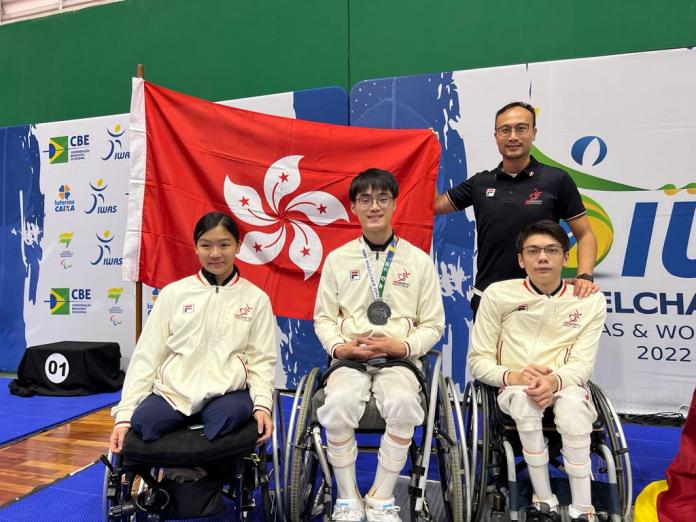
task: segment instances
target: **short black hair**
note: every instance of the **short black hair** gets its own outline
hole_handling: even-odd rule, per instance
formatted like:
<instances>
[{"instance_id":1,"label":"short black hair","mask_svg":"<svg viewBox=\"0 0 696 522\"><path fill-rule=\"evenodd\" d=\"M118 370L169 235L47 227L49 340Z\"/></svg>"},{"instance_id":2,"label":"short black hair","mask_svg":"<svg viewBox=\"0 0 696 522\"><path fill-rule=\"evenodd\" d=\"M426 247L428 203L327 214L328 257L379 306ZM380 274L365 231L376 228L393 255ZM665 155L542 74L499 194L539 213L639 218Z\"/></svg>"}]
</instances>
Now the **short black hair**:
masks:
<instances>
[{"instance_id":1,"label":"short black hair","mask_svg":"<svg viewBox=\"0 0 696 522\"><path fill-rule=\"evenodd\" d=\"M376 168L369 168L356 176L351 182L349 190L349 198L351 202L355 202L358 195L365 192L370 188L376 191L388 191L394 199L398 196L398 185L393 174L389 171Z\"/></svg>"},{"instance_id":2,"label":"short black hair","mask_svg":"<svg viewBox=\"0 0 696 522\"><path fill-rule=\"evenodd\" d=\"M525 241L532 235L541 234L550 236L557 240L564 252L569 252L570 244L568 236L566 232L558 223L551 220L542 220L527 225L519 232L516 242L516 248L518 253L521 252Z\"/></svg>"},{"instance_id":3,"label":"short black hair","mask_svg":"<svg viewBox=\"0 0 696 522\"><path fill-rule=\"evenodd\" d=\"M519 101L515 101L507 104L497 111L495 116L494 123L494 128L497 127L497 118L502 114L513 108L518 107L524 108L529 111L532 115L532 128L536 128L536 112L533 106L525 102Z\"/></svg>"},{"instance_id":4,"label":"short black hair","mask_svg":"<svg viewBox=\"0 0 696 522\"><path fill-rule=\"evenodd\" d=\"M194 244L197 244L197 242L202 235L221 224L235 239L238 243L239 239L239 231L238 226L234 220L227 214L218 211L214 211L206 214L199 219L195 226L193 236Z\"/></svg>"}]
</instances>

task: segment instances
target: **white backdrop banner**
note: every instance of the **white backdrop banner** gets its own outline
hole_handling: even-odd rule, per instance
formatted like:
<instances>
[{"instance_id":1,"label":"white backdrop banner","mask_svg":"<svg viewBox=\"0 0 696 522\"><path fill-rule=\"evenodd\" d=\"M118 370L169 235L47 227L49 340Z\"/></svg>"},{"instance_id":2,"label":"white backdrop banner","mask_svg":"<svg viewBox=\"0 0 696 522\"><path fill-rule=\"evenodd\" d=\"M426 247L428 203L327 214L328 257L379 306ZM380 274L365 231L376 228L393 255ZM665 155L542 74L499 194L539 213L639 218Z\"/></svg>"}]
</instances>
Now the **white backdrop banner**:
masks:
<instances>
[{"instance_id":1,"label":"white backdrop banner","mask_svg":"<svg viewBox=\"0 0 696 522\"><path fill-rule=\"evenodd\" d=\"M696 234L694 216L696 208L696 173L689 160L696 141L696 49L674 50L363 81L351 89L351 125L397 128L430 127L438 131L443 153L437 188L441 193L482 170L492 170L501 160L493 135L495 111L516 99L530 103L538 110L538 132L533 153L541 162L558 166L569 172L578 185L599 244L599 261L595 274L606 297L609 312L593 379L603 387L621 412L676 411L688 404L696 382ZM466 381L466 357L472 321L469 304L474 277L476 236L473 209L435 219L433 250L440 276L446 315L446 328L443 342L444 368L460 386ZM572 249L568 276L575 274L576 256Z\"/></svg>"},{"instance_id":2,"label":"white backdrop banner","mask_svg":"<svg viewBox=\"0 0 696 522\"><path fill-rule=\"evenodd\" d=\"M689 160L696 138L696 49L664 51L365 81L355 86L350 96L350 124L386 127L433 127L440 133L443 152L438 189L442 191L481 170L493 168L501 160L493 138L494 112L511 100L525 100L538 109L538 132L533 153L542 162L557 165L571 173L582 193L599 246L598 281L607 298L608 314L594 378L623 412L676 411L688 403L696 381L696 173ZM0 368L14 370L25 346L61 340L104 340L120 342L126 365L134 345L133 287L119 278L127 196L128 146L127 115L0 129L0 168L6 182L2 196L3 214L0 260L3 264L3 299L0 305ZM432 248L441 278L447 325L443 344L446 372L462 385L472 317L468 305L475 261L475 237L472 212L437 219ZM347 121L345 99L326 88L306 94L292 93L228 102L241 107L280 115L340 123ZM309 322L278 318L279 363L277 385L292 387L312 366L326 361ZM144 315L157 298L157 289L143 289Z\"/></svg>"},{"instance_id":3,"label":"white backdrop banner","mask_svg":"<svg viewBox=\"0 0 696 522\"><path fill-rule=\"evenodd\" d=\"M573 176L584 198L590 222L599 242L599 263L594 273L607 299L608 315L593 379L603 387L620 411L641 412L675 411L688 405L696 382L696 235L694 228L696 204L696 173L689 160L696 138L696 50L679 50L535 64L482 71L454 73L464 115L458 127L466 142L470 173L495 166L500 160L492 136L494 111L515 98L530 102L538 111L538 132L533 153L544 163L558 165Z\"/></svg>"}]
</instances>

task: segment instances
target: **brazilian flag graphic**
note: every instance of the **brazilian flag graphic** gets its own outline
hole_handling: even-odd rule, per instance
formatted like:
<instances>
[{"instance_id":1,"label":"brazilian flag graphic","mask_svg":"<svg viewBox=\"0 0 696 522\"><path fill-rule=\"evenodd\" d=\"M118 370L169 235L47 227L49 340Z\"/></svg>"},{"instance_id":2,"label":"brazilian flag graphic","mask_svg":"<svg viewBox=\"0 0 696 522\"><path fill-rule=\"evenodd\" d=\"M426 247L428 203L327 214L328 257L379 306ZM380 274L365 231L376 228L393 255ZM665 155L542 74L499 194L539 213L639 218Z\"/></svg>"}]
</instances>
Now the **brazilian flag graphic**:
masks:
<instances>
[{"instance_id":1,"label":"brazilian flag graphic","mask_svg":"<svg viewBox=\"0 0 696 522\"><path fill-rule=\"evenodd\" d=\"M51 315L70 315L70 301L69 296L70 292L70 288L52 288L50 292L50 298L49 302Z\"/></svg>"},{"instance_id":2,"label":"brazilian flag graphic","mask_svg":"<svg viewBox=\"0 0 696 522\"><path fill-rule=\"evenodd\" d=\"M48 151L50 164L59 163L68 163L68 136L62 136L60 137L56 137L50 138Z\"/></svg>"}]
</instances>

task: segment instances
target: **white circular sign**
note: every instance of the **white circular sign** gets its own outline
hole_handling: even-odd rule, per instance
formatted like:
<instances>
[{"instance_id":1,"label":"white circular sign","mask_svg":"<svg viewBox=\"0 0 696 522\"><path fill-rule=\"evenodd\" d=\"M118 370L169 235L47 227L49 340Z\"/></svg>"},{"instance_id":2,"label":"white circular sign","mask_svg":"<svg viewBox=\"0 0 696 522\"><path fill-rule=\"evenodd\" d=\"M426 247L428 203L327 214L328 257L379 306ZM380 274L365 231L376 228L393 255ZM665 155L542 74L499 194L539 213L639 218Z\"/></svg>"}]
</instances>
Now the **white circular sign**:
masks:
<instances>
[{"instance_id":1,"label":"white circular sign","mask_svg":"<svg viewBox=\"0 0 696 522\"><path fill-rule=\"evenodd\" d=\"M66 358L61 353L53 353L46 359L45 366L45 372L47 379L56 384L62 383L67 377L69 373L69 364Z\"/></svg>"}]
</instances>

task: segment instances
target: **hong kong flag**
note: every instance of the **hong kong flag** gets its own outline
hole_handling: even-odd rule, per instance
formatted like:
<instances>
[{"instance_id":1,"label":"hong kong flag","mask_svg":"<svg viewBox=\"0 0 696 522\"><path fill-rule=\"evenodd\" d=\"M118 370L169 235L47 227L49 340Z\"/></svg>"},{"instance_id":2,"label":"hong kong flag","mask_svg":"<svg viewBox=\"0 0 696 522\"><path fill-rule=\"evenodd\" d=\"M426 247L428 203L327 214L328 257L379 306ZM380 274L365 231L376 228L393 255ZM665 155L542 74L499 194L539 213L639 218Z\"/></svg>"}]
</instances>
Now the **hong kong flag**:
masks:
<instances>
[{"instance_id":1,"label":"hong kong flag","mask_svg":"<svg viewBox=\"0 0 696 522\"><path fill-rule=\"evenodd\" d=\"M367 168L376 167L394 172L399 184L399 198L393 221L396 233L426 251L430 250L433 218L433 197L440 152L438 140L430 130L394 130L361 128L296 120L232 108L172 91L134 78L130 122L131 163L129 212L124 252L124 278L159 288L199 270L192 237L195 222L212 209L229 213L239 225L241 246L236 262L241 274L269 294L276 315L310 320L323 260L330 251L360 235L360 225L349 209L348 189L352 177Z\"/></svg>"}]
</instances>

